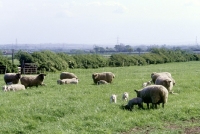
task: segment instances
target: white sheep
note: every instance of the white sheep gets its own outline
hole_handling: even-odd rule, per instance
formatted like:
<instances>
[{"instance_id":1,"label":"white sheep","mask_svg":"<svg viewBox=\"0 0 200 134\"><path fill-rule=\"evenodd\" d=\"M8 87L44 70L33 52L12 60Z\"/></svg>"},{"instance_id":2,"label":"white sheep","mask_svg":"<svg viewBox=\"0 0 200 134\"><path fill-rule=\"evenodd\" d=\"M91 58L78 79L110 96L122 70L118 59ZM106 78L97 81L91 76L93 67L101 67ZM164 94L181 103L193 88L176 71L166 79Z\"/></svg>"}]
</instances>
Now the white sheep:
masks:
<instances>
[{"instance_id":1,"label":"white sheep","mask_svg":"<svg viewBox=\"0 0 200 134\"><path fill-rule=\"evenodd\" d=\"M156 79L160 76L165 76L169 78L173 81L173 85L175 85L175 81L172 77L171 73L167 72L163 72L157 73L158 72L154 72L151 74L152 82L155 84Z\"/></svg>"},{"instance_id":2,"label":"white sheep","mask_svg":"<svg viewBox=\"0 0 200 134\"><path fill-rule=\"evenodd\" d=\"M15 84L19 83L20 77L21 79L21 74L19 73L6 73L4 76L4 80L6 84L10 82L13 82L11 83Z\"/></svg>"},{"instance_id":3,"label":"white sheep","mask_svg":"<svg viewBox=\"0 0 200 134\"><path fill-rule=\"evenodd\" d=\"M158 104L162 103L162 107L164 108L164 104L167 103L168 97L168 91L164 86L160 85L151 85L149 86L148 86L140 90L135 90L135 91L137 95L137 97L143 98L142 99L144 103L147 103L147 107L149 110L149 103L152 103L152 107L155 108L153 107L157 108L157 104Z\"/></svg>"},{"instance_id":4,"label":"white sheep","mask_svg":"<svg viewBox=\"0 0 200 134\"><path fill-rule=\"evenodd\" d=\"M112 103L116 103L117 101L117 95L113 94L112 94L110 98L110 102Z\"/></svg>"},{"instance_id":5,"label":"white sheep","mask_svg":"<svg viewBox=\"0 0 200 134\"><path fill-rule=\"evenodd\" d=\"M97 85L104 84L108 84L108 82L104 80L99 80L97 83Z\"/></svg>"},{"instance_id":6,"label":"white sheep","mask_svg":"<svg viewBox=\"0 0 200 134\"><path fill-rule=\"evenodd\" d=\"M142 85L143 88L147 86L151 85L151 81L147 81L149 82L144 82Z\"/></svg>"},{"instance_id":7,"label":"white sheep","mask_svg":"<svg viewBox=\"0 0 200 134\"><path fill-rule=\"evenodd\" d=\"M129 96L128 92L124 92L122 96L122 100L128 101Z\"/></svg>"},{"instance_id":8,"label":"white sheep","mask_svg":"<svg viewBox=\"0 0 200 134\"><path fill-rule=\"evenodd\" d=\"M65 84L65 83L64 79L59 79L58 81L57 79L57 84L61 84L59 85Z\"/></svg>"},{"instance_id":9,"label":"white sheep","mask_svg":"<svg viewBox=\"0 0 200 134\"><path fill-rule=\"evenodd\" d=\"M115 77L115 75L111 72L104 72L100 73L94 73L92 74L92 78L95 84L97 84L97 82L101 80L105 80L106 82L111 83Z\"/></svg>"},{"instance_id":10,"label":"white sheep","mask_svg":"<svg viewBox=\"0 0 200 134\"><path fill-rule=\"evenodd\" d=\"M64 72L63 71L60 75L60 79L67 79L78 78L74 73Z\"/></svg>"},{"instance_id":11,"label":"white sheep","mask_svg":"<svg viewBox=\"0 0 200 134\"><path fill-rule=\"evenodd\" d=\"M12 91L25 90L25 86L21 84L13 84L11 85L4 85L2 89L4 90L2 91Z\"/></svg>"},{"instance_id":12,"label":"white sheep","mask_svg":"<svg viewBox=\"0 0 200 134\"><path fill-rule=\"evenodd\" d=\"M162 76L162 75L158 77L157 78L155 82L156 85L163 85L168 91L168 92L172 93L173 84L173 80L170 78L166 76Z\"/></svg>"},{"instance_id":13,"label":"white sheep","mask_svg":"<svg viewBox=\"0 0 200 134\"><path fill-rule=\"evenodd\" d=\"M58 80L57 83L60 84L78 84L79 81L78 78L74 78L70 79L66 79Z\"/></svg>"},{"instance_id":14,"label":"white sheep","mask_svg":"<svg viewBox=\"0 0 200 134\"><path fill-rule=\"evenodd\" d=\"M45 78L46 74L40 73L42 74L31 76L26 75L28 76L22 76L21 80L20 78L21 84L22 84L26 87L25 88L34 86L38 87L40 85L45 85L43 82L43 81Z\"/></svg>"}]
</instances>

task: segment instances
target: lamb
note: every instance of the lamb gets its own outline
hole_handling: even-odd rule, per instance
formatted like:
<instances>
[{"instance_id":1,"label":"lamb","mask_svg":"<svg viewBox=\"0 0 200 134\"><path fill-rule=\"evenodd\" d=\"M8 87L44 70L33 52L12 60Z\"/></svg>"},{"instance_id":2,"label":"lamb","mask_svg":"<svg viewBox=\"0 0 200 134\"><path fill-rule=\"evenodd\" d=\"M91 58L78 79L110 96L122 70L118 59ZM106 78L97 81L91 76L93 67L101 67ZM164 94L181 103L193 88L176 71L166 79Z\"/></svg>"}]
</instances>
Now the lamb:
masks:
<instances>
[{"instance_id":1,"label":"lamb","mask_svg":"<svg viewBox=\"0 0 200 134\"><path fill-rule=\"evenodd\" d=\"M2 89L4 90L2 91L12 91L25 90L25 86L21 84L13 84L11 85L4 85Z\"/></svg>"},{"instance_id":2,"label":"lamb","mask_svg":"<svg viewBox=\"0 0 200 134\"><path fill-rule=\"evenodd\" d=\"M149 103L152 103L152 108L155 108L153 107L157 108L157 104L158 104L162 103L162 107L164 108L164 104L167 103L168 97L168 91L164 86L160 85L151 85L149 86L148 86L140 90L135 90L135 91L137 95L137 97L143 98L142 99L144 103L147 103L147 107L149 110Z\"/></svg>"},{"instance_id":3,"label":"lamb","mask_svg":"<svg viewBox=\"0 0 200 134\"><path fill-rule=\"evenodd\" d=\"M59 85L65 84L65 83L64 79L61 80L60 78L58 81L57 79L57 84L61 84Z\"/></svg>"},{"instance_id":4,"label":"lamb","mask_svg":"<svg viewBox=\"0 0 200 134\"><path fill-rule=\"evenodd\" d=\"M108 82L104 80L99 80L97 83L97 85L104 84L108 84Z\"/></svg>"},{"instance_id":5,"label":"lamb","mask_svg":"<svg viewBox=\"0 0 200 134\"><path fill-rule=\"evenodd\" d=\"M168 77L166 76L162 76L162 75L158 77L157 78L155 82L156 85L162 85L169 91L167 92L172 92L173 85L173 81Z\"/></svg>"},{"instance_id":6,"label":"lamb","mask_svg":"<svg viewBox=\"0 0 200 134\"><path fill-rule=\"evenodd\" d=\"M96 83L101 80L105 80L106 82L111 83L113 79L114 77L115 79L115 75L111 72L104 72L100 73L93 73L92 76L94 83L98 84Z\"/></svg>"},{"instance_id":7,"label":"lamb","mask_svg":"<svg viewBox=\"0 0 200 134\"><path fill-rule=\"evenodd\" d=\"M67 79L78 78L74 73L64 72L63 71L60 75L60 79Z\"/></svg>"},{"instance_id":8,"label":"lamb","mask_svg":"<svg viewBox=\"0 0 200 134\"><path fill-rule=\"evenodd\" d=\"M43 82L43 81L45 78L46 74L41 73L41 74L34 76L36 75L32 76L23 76L20 80L22 85L23 84L25 87L25 88L34 86L38 87L40 85L45 85Z\"/></svg>"},{"instance_id":9,"label":"lamb","mask_svg":"<svg viewBox=\"0 0 200 134\"><path fill-rule=\"evenodd\" d=\"M117 95L113 94L112 94L110 98L110 102L112 103L116 103L117 101Z\"/></svg>"},{"instance_id":10,"label":"lamb","mask_svg":"<svg viewBox=\"0 0 200 134\"><path fill-rule=\"evenodd\" d=\"M175 85L175 81L172 77L171 73L167 72L163 72L157 73L158 72L154 72L151 74L152 82L155 84L156 79L160 76L165 76L171 79L173 83L173 85Z\"/></svg>"},{"instance_id":11,"label":"lamb","mask_svg":"<svg viewBox=\"0 0 200 134\"><path fill-rule=\"evenodd\" d=\"M134 107L134 105L138 105L138 108L142 108L143 110L143 102L142 98L138 97L137 97L135 98L134 98L128 101L128 104L123 107L124 109L132 111L132 110Z\"/></svg>"},{"instance_id":12,"label":"lamb","mask_svg":"<svg viewBox=\"0 0 200 134\"><path fill-rule=\"evenodd\" d=\"M124 92L122 96L122 100L128 101L129 95L127 92Z\"/></svg>"},{"instance_id":13,"label":"lamb","mask_svg":"<svg viewBox=\"0 0 200 134\"><path fill-rule=\"evenodd\" d=\"M6 73L4 76L4 80L6 84L12 82L14 84L15 84L19 83L20 77L21 79L21 74L19 73Z\"/></svg>"},{"instance_id":14,"label":"lamb","mask_svg":"<svg viewBox=\"0 0 200 134\"><path fill-rule=\"evenodd\" d=\"M144 82L142 85L143 88L147 86L151 85L151 81L147 81L149 82Z\"/></svg>"},{"instance_id":15,"label":"lamb","mask_svg":"<svg viewBox=\"0 0 200 134\"><path fill-rule=\"evenodd\" d=\"M66 79L58 80L57 83L60 84L78 84L78 78L73 78L71 79Z\"/></svg>"}]
</instances>

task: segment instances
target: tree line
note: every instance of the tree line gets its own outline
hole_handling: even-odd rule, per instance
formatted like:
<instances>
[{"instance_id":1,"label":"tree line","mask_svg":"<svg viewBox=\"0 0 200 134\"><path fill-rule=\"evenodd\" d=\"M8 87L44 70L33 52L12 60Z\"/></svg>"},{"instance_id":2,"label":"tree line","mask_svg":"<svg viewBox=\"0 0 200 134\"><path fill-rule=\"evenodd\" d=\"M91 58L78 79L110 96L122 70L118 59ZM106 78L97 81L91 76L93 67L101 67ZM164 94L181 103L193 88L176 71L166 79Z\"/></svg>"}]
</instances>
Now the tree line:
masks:
<instances>
[{"instance_id":1,"label":"tree line","mask_svg":"<svg viewBox=\"0 0 200 134\"><path fill-rule=\"evenodd\" d=\"M196 54L192 52L185 51L180 49L173 50L164 48L152 48L149 53L141 54L121 54L123 53L112 54L109 56L102 55L98 54L79 54L69 55L63 52L57 53L50 51L47 50L30 53L22 51L18 51L15 55L15 58L19 60L20 65L19 66L21 67L23 63L34 63L38 66L38 71L43 70L51 72L53 72L65 70L68 68L76 69L77 68L83 68L87 69L90 68L111 67L137 66L142 66L150 64L160 64L174 62L200 61L200 54ZM0 56L0 65L8 66L7 67L7 72L11 72L16 71L17 67L16 65L12 65L12 64L9 59L10 58L4 57L1 53Z\"/></svg>"}]
</instances>

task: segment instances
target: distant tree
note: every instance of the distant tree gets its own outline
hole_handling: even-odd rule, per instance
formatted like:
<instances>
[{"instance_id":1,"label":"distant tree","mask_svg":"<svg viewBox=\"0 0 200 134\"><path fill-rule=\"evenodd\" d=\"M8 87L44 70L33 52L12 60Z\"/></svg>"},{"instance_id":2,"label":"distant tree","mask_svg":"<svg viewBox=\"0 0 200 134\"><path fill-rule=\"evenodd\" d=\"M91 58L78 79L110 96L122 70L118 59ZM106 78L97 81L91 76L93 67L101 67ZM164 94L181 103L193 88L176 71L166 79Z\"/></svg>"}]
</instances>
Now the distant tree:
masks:
<instances>
[{"instance_id":1,"label":"distant tree","mask_svg":"<svg viewBox=\"0 0 200 134\"><path fill-rule=\"evenodd\" d=\"M136 47L136 50L139 54L139 56L141 52L142 50L142 49L138 47L137 49Z\"/></svg>"},{"instance_id":2,"label":"distant tree","mask_svg":"<svg viewBox=\"0 0 200 134\"><path fill-rule=\"evenodd\" d=\"M115 47L113 47L117 50L115 51L122 52L123 52L125 48L125 45L121 43L119 44L121 45L115 45Z\"/></svg>"}]
</instances>

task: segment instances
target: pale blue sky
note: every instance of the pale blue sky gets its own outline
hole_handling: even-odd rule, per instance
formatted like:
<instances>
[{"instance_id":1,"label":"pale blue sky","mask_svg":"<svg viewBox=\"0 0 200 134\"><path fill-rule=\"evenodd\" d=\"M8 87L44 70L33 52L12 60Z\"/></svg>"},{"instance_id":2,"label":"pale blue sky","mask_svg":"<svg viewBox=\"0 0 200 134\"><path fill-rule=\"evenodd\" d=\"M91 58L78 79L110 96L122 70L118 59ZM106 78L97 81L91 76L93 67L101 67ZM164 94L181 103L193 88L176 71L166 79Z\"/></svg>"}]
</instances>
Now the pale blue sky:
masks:
<instances>
[{"instance_id":1,"label":"pale blue sky","mask_svg":"<svg viewBox=\"0 0 200 134\"><path fill-rule=\"evenodd\" d=\"M199 44L200 40L200 0L0 0L0 44L6 44L15 43L16 38L19 44L51 43L94 44L105 44L116 45L117 41L117 37L119 37L119 43L123 43L127 45L140 44L195 44L196 38Z\"/></svg>"}]
</instances>

